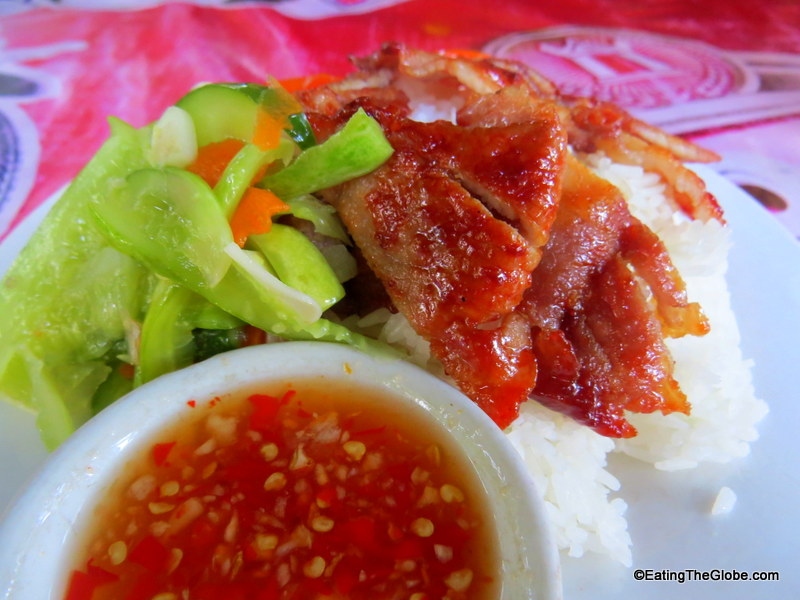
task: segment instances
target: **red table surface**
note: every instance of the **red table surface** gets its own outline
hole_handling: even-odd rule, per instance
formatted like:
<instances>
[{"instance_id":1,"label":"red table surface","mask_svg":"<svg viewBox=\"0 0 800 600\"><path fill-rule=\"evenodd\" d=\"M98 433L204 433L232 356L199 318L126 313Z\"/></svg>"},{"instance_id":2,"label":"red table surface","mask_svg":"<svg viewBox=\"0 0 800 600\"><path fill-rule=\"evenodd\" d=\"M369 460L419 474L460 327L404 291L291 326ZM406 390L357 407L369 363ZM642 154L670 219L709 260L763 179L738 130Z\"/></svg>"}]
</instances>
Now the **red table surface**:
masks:
<instances>
[{"instance_id":1,"label":"red table surface","mask_svg":"<svg viewBox=\"0 0 800 600\"><path fill-rule=\"evenodd\" d=\"M590 93L606 94L647 118L648 114L724 156L719 170L761 197L795 235L800 235L800 194L792 183L800 179L800 23L800 2L700 1L679 0L659 2L595 0L507 1L493 4L452 0L290 0L282 2L203 2L206 6L184 3L136 8L146 3L124 2L126 10L89 10L100 1L20 2L0 18L0 110L11 124L15 152L6 149L1 171L19 170L15 179L0 190L0 240L30 212L72 179L108 135L107 116L112 114L138 127L154 119L199 81L264 81L268 74L279 79L317 72L343 74L350 69L348 56L368 54L389 40L428 50L447 48L487 49L505 47L529 57L536 44L558 45L605 36L615 51L594 51L589 69L571 69L582 62L533 53L534 66L554 67L556 83ZM615 85L632 71L652 68L642 59L650 50L663 51L672 73L662 81L673 87L659 98L638 99ZM553 60L572 61L565 70Z\"/></svg>"}]
</instances>

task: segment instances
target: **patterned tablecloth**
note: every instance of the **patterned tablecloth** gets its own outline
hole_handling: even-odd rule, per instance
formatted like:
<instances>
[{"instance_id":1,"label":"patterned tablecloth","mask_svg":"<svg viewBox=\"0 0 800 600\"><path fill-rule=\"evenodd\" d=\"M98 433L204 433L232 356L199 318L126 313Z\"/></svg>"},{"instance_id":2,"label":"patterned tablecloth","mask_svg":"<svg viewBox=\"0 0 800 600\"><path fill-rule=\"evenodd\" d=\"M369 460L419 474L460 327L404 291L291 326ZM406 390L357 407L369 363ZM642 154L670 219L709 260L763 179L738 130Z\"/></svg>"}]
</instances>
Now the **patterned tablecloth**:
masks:
<instances>
[{"instance_id":1,"label":"patterned tablecloth","mask_svg":"<svg viewBox=\"0 0 800 600\"><path fill-rule=\"evenodd\" d=\"M347 56L368 54L389 40L425 49L458 48L481 50L525 61L555 81L565 92L596 96L617 102L643 118L696 141L723 156L714 168L744 188L796 236L800 236L800 35L800 3L791 0L759 2L744 0L662 0L550 0L492 3L451 0L200 0L182 3L151 0L5 0L0 3L0 240L8 234L24 217L69 182L109 133L105 117L112 114L138 127L158 117L163 109L200 81L263 81L268 74L279 79L319 72L341 75L350 68Z\"/></svg>"}]
</instances>

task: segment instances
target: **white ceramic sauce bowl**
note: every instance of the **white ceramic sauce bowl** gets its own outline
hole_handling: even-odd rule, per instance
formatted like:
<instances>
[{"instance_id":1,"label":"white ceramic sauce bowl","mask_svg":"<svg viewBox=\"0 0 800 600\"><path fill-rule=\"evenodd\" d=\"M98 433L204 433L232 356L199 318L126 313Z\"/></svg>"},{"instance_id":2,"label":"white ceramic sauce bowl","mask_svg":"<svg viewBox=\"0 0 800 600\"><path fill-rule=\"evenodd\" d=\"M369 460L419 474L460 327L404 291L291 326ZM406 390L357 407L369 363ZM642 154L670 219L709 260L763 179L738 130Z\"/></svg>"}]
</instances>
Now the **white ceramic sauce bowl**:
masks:
<instances>
[{"instance_id":1,"label":"white ceramic sauce bowl","mask_svg":"<svg viewBox=\"0 0 800 600\"><path fill-rule=\"evenodd\" d=\"M519 455L485 413L460 392L416 366L400 360L369 356L342 345L314 342L291 342L245 348L223 354L141 386L92 419L55 451L0 523L0 597L4 600L62 600L69 572L74 566L73 551L81 537L81 525L118 475L122 466L145 448L162 428L175 422L191 398L200 401L262 384L311 378L364 387L380 387L395 402L420 408L450 433L475 469L486 492L497 529L502 582L500 600L560 600L561 582L559 557L545 515L544 507Z\"/></svg>"}]
</instances>

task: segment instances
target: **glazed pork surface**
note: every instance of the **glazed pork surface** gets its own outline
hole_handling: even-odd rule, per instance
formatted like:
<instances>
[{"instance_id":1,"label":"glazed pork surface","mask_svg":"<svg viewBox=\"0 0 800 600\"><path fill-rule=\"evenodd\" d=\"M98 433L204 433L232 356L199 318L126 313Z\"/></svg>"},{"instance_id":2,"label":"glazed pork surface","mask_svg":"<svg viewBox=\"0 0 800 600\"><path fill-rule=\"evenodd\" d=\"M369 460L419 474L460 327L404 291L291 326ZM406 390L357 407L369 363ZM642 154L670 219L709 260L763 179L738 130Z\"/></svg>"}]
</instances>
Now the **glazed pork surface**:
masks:
<instances>
[{"instance_id":1,"label":"glazed pork surface","mask_svg":"<svg viewBox=\"0 0 800 600\"><path fill-rule=\"evenodd\" d=\"M373 56L355 61L360 70L339 82L303 92L300 98L319 137L326 137L359 108L378 120L395 152L377 171L322 193L323 198L337 208L371 274L378 279L390 303L429 344L449 376L503 428L515 420L521 403L533 398L611 437L630 437L636 434L625 412L689 412L689 404L672 375L673 363L663 339L689 334L702 336L709 328L699 306L688 301L683 283L658 237L631 214L620 191L582 164L582 151L602 151L622 162L654 165L667 182L675 208L695 218L722 218L716 203L679 160L710 158L702 150L632 119L621 110L601 104L593 114L590 101L561 98L545 80L522 65L486 58L447 57L388 45ZM420 89L434 101L451 101L456 119L424 122L412 118Z\"/></svg>"}]
</instances>

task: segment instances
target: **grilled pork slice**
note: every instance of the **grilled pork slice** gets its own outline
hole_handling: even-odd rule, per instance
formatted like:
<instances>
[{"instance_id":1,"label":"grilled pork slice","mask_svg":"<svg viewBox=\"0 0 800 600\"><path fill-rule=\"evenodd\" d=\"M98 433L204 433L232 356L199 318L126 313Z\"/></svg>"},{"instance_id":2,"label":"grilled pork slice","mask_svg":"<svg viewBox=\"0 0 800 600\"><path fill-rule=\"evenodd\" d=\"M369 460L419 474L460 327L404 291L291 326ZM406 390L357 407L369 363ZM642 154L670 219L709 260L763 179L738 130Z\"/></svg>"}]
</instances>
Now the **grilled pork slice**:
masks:
<instances>
[{"instance_id":1,"label":"grilled pork slice","mask_svg":"<svg viewBox=\"0 0 800 600\"><path fill-rule=\"evenodd\" d=\"M420 123L366 101L357 103L378 119L395 151L387 163L374 172L328 192L325 198L335 206L372 271L382 282L394 305L427 340L451 377L501 426L507 426L517 415L519 404L527 399L536 377L529 327L521 316L512 314L529 286L556 211L565 151L565 137L555 112L544 108L526 124L463 127L447 122Z\"/></svg>"},{"instance_id":2,"label":"grilled pork slice","mask_svg":"<svg viewBox=\"0 0 800 600\"><path fill-rule=\"evenodd\" d=\"M688 303L684 285L674 268L663 245L648 228L631 215L622 196L617 189L571 157L567 162L559 210L543 259L535 273L520 310L528 317L533 333L539 375L533 394L543 403L590 426L605 436L630 437L637 433L625 418L625 412L689 412L689 404L673 377L673 363L663 338L705 333L709 328L697 304Z\"/></svg>"},{"instance_id":3,"label":"grilled pork slice","mask_svg":"<svg viewBox=\"0 0 800 600\"><path fill-rule=\"evenodd\" d=\"M317 134L327 137L359 106L378 119L396 153L376 172L326 192L325 197L337 207L366 263L397 310L404 314L459 386L503 428L517 416L519 404L530 396L607 436L630 437L636 433L625 417L626 412L688 412L691 407L673 377L673 365L664 338L704 334L709 328L697 304L688 302L682 280L657 236L631 215L619 191L585 167L575 153L602 151L620 163L638 165L663 176L673 208L694 218L723 220L720 209L701 181L682 165L681 160L712 160L714 155L632 118L618 107L585 99L563 97L542 77L521 64L484 57L472 59L432 54L388 44L374 55L354 61L359 70L338 82L300 94ZM449 102L455 122L418 123L408 118L419 97ZM356 290L376 296L368 273ZM348 291L352 305L369 305Z\"/></svg>"}]
</instances>

